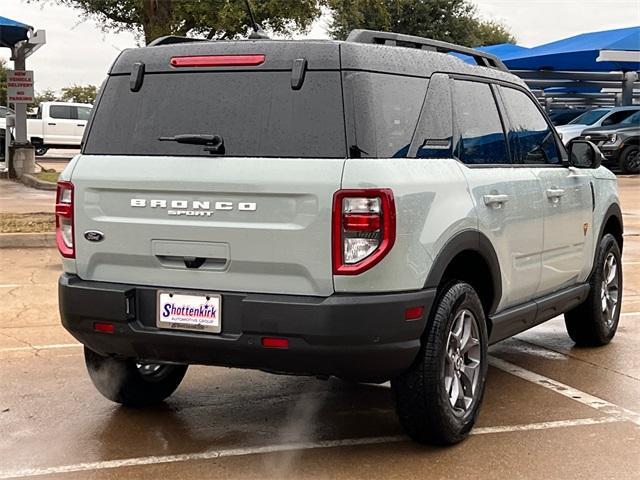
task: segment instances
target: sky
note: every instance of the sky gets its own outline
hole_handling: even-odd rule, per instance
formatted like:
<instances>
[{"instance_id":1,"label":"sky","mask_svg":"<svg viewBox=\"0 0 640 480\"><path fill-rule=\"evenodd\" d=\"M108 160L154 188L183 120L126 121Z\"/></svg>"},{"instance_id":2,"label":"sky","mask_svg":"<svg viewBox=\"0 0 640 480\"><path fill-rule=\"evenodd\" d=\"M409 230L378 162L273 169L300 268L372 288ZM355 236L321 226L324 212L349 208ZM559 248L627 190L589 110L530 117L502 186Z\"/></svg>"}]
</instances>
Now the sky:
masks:
<instances>
[{"instance_id":1,"label":"sky","mask_svg":"<svg viewBox=\"0 0 640 480\"><path fill-rule=\"evenodd\" d=\"M34 70L36 92L41 92L46 89L58 90L73 84L91 84L100 85L110 65L122 49L137 46L135 37L129 33L105 33L93 21L83 21L77 10L57 5L55 0L41 0L28 2L24 0L0 0L0 15L28 24L37 29L45 29L48 43L27 60L27 68ZM494 19L504 23L516 37L520 45L531 47L581 33L640 25L640 2L625 0L472 0L477 6L478 12L484 19ZM313 25L309 33L304 36L311 38L327 38L326 30L327 18L323 17ZM9 49L1 48L0 56L9 59Z\"/></svg>"}]
</instances>

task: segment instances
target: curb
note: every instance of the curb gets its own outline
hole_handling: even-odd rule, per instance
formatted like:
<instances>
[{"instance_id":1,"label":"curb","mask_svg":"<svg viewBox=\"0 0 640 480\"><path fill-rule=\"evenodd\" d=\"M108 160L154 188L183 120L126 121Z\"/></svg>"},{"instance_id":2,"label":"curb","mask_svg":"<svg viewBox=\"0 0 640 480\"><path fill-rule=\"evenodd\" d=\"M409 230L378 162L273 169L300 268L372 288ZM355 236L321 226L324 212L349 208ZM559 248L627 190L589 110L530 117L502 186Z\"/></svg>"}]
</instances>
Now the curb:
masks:
<instances>
[{"instance_id":1,"label":"curb","mask_svg":"<svg viewBox=\"0 0 640 480\"><path fill-rule=\"evenodd\" d=\"M0 234L0 248L31 248L56 247L56 234L53 232L48 232L46 233L8 233Z\"/></svg>"},{"instance_id":2,"label":"curb","mask_svg":"<svg viewBox=\"0 0 640 480\"><path fill-rule=\"evenodd\" d=\"M48 182L40 180L33 176L29 174L23 174L19 179L20 182L30 187L42 190L50 190L55 191L57 187L55 183Z\"/></svg>"}]
</instances>

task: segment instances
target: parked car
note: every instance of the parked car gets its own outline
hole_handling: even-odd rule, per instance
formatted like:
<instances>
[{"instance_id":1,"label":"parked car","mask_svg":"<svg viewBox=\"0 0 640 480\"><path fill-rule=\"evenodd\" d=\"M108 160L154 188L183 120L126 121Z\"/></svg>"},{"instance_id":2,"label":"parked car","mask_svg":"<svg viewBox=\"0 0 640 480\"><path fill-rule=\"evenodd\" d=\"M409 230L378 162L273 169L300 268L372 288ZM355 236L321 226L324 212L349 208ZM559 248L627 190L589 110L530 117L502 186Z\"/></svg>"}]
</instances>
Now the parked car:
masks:
<instances>
[{"instance_id":1,"label":"parked car","mask_svg":"<svg viewBox=\"0 0 640 480\"><path fill-rule=\"evenodd\" d=\"M588 128L613 125L622 121L640 110L640 106L626 106L628 107L605 108L596 108L586 112L573 120L566 125L557 127L557 130L561 137L565 145L575 138L580 136L584 130Z\"/></svg>"},{"instance_id":2,"label":"parked car","mask_svg":"<svg viewBox=\"0 0 640 480\"><path fill-rule=\"evenodd\" d=\"M4 119L7 115L12 115L16 113L11 109L5 106L0 106L0 118Z\"/></svg>"},{"instance_id":3,"label":"parked car","mask_svg":"<svg viewBox=\"0 0 640 480\"><path fill-rule=\"evenodd\" d=\"M39 107L35 118L27 118L27 136L35 148L36 155L42 156L51 148L76 149L80 147L86 124L91 112L92 104L57 102L43 102Z\"/></svg>"},{"instance_id":4,"label":"parked car","mask_svg":"<svg viewBox=\"0 0 640 480\"><path fill-rule=\"evenodd\" d=\"M564 108L562 109L554 109L549 112L549 117L553 124L556 126L566 125L568 123L579 116L588 111L582 108Z\"/></svg>"},{"instance_id":5,"label":"parked car","mask_svg":"<svg viewBox=\"0 0 640 480\"><path fill-rule=\"evenodd\" d=\"M640 158L639 154L640 146L640 112L639 111L617 124L605 127L592 128L584 130L580 138L590 141L598 145L605 158L605 164L618 167L625 173L640 173Z\"/></svg>"},{"instance_id":6,"label":"parked car","mask_svg":"<svg viewBox=\"0 0 640 480\"><path fill-rule=\"evenodd\" d=\"M526 84L490 54L407 35L357 30L344 41L200 41L167 37L142 48L124 50L114 63L98 99L82 150L61 173L56 202L57 238L64 271L59 281L59 305L63 326L84 345L85 363L94 386L107 398L126 405L143 406L163 401L178 387L190 363L256 369L274 373L339 377L360 382L391 382L399 420L411 438L424 443L451 444L466 438L478 415L488 370L487 346L564 313L568 333L577 345L605 345L615 335L621 306L623 228L615 175L600 166L601 155L591 142L573 141L567 151ZM473 66L432 49L469 53L485 66Z\"/></svg>"}]
</instances>

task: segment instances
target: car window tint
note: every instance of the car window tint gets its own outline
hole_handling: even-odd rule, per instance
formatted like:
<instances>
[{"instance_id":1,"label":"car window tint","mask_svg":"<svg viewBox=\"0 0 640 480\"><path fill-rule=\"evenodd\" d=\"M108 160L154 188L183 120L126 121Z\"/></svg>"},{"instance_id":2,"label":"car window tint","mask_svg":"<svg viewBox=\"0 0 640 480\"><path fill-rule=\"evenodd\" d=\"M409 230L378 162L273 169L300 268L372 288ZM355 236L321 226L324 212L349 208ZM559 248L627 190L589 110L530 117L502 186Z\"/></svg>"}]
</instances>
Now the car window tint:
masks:
<instances>
[{"instance_id":1,"label":"car window tint","mask_svg":"<svg viewBox=\"0 0 640 480\"><path fill-rule=\"evenodd\" d=\"M501 90L510 123L509 140L519 162L527 164L557 164L561 162L556 139L551 128L535 103L528 95L521 91L511 88L502 88Z\"/></svg>"},{"instance_id":2,"label":"car window tint","mask_svg":"<svg viewBox=\"0 0 640 480\"><path fill-rule=\"evenodd\" d=\"M73 106L52 105L50 107L49 114L51 118L62 119L73 119Z\"/></svg>"},{"instance_id":3,"label":"car window tint","mask_svg":"<svg viewBox=\"0 0 640 480\"><path fill-rule=\"evenodd\" d=\"M633 115L637 110L623 110L621 111L613 112L607 117L603 120L603 126L610 125L614 125L619 123Z\"/></svg>"},{"instance_id":4,"label":"car window tint","mask_svg":"<svg viewBox=\"0 0 640 480\"><path fill-rule=\"evenodd\" d=\"M352 107L347 111L352 113L355 126L355 146L350 146L351 156L385 158L406 157L424 100L428 83L428 79L366 72L349 72L345 74L346 87L352 96Z\"/></svg>"},{"instance_id":5,"label":"car window tint","mask_svg":"<svg viewBox=\"0 0 640 480\"><path fill-rule=\"evenodd\" d=\"M455 120L460 134L455 150L460 160L466 164L503 164L510 163L503 128L492 92L488 84L476 82L455 80L454 85L454 106Z\"/></svg>"},{"instance_id":6,"label":"car window tint","mask_svg":"<svg viewBox=\"0 0 640 480\"><path fill-rule=\"evenodd\" d=\"M88 120L89 117L91 112L91 108L87 107L78 106L77 109L77 119L82 120Z\"/></svg>"},{"instance_id":7,"label":"car window tint","mask_svg":"<svg viewBox=\"0 0 640 480\"><path fill-rule=\"evenodd\" d=\"M239 157L346 158L344 120L340 74L336 71L310 71L306 74L303 87L298 91L291 88L291 71L162 73L145 76L143 87L137 92L131 92L128 76L110 76L103 90L84 147L85 154L126 155L165 155L214 157L204 146L170 141L160 141L159 137L171 137L181 134L220 135L224 141L225 155Z\"/></svg>"},{"instance_id":8,"label":"car window tint","mask_svg":"<svg viewBox=\"0 0 640 480\"><path fill-rule=\"evenodd\" d=\"M569 124L592 125L605 115L611 110L609 109L594 109L584 113L572 120Z\"/></svg>"}]
</instances>

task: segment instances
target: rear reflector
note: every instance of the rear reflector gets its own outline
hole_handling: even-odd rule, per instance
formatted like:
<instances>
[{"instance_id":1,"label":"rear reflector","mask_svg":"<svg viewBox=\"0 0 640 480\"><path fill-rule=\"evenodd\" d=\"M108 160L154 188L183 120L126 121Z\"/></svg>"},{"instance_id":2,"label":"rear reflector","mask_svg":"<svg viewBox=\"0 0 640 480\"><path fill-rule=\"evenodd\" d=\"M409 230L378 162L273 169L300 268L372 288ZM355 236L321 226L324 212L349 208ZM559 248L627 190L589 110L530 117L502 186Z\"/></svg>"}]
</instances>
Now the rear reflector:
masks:
<instances>
[{"instance_id":1,"label":"rear reflector","mask_svg":"<svg viewBox=\"0 0 640 480\"><path fill-rule=\"evenodd\" d=\"M110 323L94 323L94 330L98 332L107 333L113 333L115 330L114 324Z\"/></svg>"},{"instance_id":2,"label":"rear reflector","mask_svg":"<svg viewBox=\"0 0 640 480\"><path fill-rule=\"evenodd\" d=\"M422 306L417 306L415 307L411 307L405 310L405 320L409 321L412 320L416 320L422 318L424 313L424 307Z\"/></svg>"},{"instance_id":3,"label":"rear reflector","mask_svg":"<svg viewBox=\"0 0 640 480\"><path fill-rule=\"evenodd\" d=\"M254 55L220 55L198 56L189 56L171 57L170 64L174 67L213 67L236 66L258 66L265 62L265 55L260 54Z\"/></svg>"},{"instance_id":4,"label":"rear reflector","mask_svg":"<svg viewBox=\"0 0 640 480\"><path fill-rule=\"evenodd\" d=\"M269 348L284 349L288 349L289 345L289 340L285 338L262 337L262 347Z\"/></svg>"}]
</instances>

